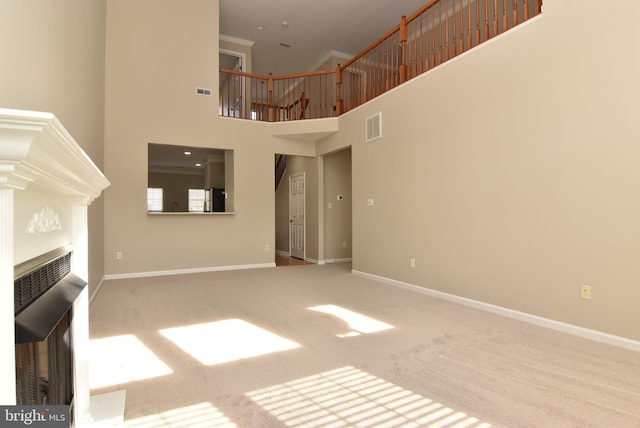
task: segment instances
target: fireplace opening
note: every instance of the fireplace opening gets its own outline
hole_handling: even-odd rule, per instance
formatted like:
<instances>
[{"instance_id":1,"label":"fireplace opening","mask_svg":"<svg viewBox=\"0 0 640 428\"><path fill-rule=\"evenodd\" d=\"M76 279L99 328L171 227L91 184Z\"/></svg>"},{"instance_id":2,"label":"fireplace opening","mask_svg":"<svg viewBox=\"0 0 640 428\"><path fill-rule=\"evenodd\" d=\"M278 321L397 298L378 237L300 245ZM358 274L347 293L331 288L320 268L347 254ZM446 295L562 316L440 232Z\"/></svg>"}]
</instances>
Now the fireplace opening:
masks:
<instances>
[{"instance_id":1,"label":"fireplace opening","mask_svg":"<svg viewBox=\"0 0 640 428\"><path fill-rule=\"evenodd\" d=\"M16 383L16 405L73 405L74 391L74 376L72 336L73 304L87 283L71 272L71 253L68 248L62 248L14 267L15 277L14 284Z\"/></svg>"},{"instance_id":2,"label":"fireplace opening","mask_svg":"<svg viewBox=\"0 0 640 428\"><path fill-rule=\"evenodd\" d=\"M18 405L70 405L73 398L73 384L71 335L71 316L69 311L63 317L45 341L22 343L16 344L16 399Z\"/></svg>"}]
</instances>

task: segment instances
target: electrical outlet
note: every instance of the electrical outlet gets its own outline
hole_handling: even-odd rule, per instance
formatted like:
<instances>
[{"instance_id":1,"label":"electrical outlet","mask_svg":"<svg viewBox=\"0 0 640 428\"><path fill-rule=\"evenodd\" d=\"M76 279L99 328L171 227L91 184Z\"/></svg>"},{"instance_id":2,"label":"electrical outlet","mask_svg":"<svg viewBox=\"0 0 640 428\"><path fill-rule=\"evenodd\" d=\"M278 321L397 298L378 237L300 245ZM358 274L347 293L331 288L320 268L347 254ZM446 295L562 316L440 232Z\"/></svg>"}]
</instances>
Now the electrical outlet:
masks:
<instances>
[{"instance_id":1,"label":"electrical outlet","mask_svg":"<svg viewBox=\"0 0 640 428\"><path fill-rule=\"evenodd\" d=\"M270 246L269 244L265 244L264 247L264 251L269 251L270 247Z\"/></svg>"},{"instance_id":2,"label":"electrical outlet","mask_svg":"<svg viewBox=\"0 0 640 428\"><path fill-rule=\"evenodd\" d=\"M581 298L586 300L590 300L591 298L591 287L586 285L582 285L581 288Z\"/></svg>"},{"instance_id":3,"label":"electrical outlet","mask_svg":"<svg viewBox=\"0 0 640 428\"><path fill-rule=\"evenodd\" d=\"M115 254L116 261L117 260L121 260L123 257L123 253L121 251L117 251Z\"/></svg>"},{"instance_id":4,"label":"electrical outlet","mask_svg":"<svg viewBox=\"0 0 640 428\"><path fill-rule=\"evenodd\" d=\"M415 268L416 264L415 258L410 258L410 267Z\"/></svg>"},{"instance_id":5,"label":"electrical outlet","mask_svg":"<svg viewBox=\"0 0 640 428\"><path fill-rule=\"evenodd\" d=\"M345 241L344 240L342 244L343 248L347 248L347 242Z\"/></svg>"}]
</instances>

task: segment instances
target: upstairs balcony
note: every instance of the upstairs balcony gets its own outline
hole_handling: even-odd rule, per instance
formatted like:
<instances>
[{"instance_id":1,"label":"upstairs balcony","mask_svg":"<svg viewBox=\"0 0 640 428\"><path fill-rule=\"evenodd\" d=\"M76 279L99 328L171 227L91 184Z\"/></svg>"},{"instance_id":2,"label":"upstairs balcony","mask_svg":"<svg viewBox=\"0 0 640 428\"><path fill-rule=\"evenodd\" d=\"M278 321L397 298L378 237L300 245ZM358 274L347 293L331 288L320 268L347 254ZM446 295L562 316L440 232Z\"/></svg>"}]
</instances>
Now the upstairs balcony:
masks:
<instances>
[{"instance_id":1,"label":"upstairs balcony","mask_svg":"<svg viewBox=\"0 0 640 428\"><path fill-rule=\"evenodd\" d=\"M542 0L432 0L408 17L403 16L398 24L359 54L343 65L338 65L335 69L280 76L266 76L220 68L219 115L224 117L273 122L284 122L337 117L418 76L517 26L542 13Z\"/></svg>"}]
</instances>

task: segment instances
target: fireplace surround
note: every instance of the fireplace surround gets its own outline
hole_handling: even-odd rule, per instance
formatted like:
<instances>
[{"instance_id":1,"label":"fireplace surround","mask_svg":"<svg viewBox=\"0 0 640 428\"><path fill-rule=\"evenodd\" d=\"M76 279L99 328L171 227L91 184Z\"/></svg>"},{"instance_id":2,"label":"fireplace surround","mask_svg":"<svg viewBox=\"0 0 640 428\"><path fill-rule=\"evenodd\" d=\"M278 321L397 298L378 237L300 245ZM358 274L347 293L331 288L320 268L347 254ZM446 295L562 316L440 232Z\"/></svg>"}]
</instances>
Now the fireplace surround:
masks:
<instances>
[{"instance_id":1,"label":"fireplace surround","mask_svg":"<svg viewBox=\"0 0 640 428\"><path fill-rule=\"evenodd\" d=\"M39 374L30 374L36 388L50 400L55 394L58 402L72 401L74 426L90 426L97 419L92 413L94 399L89 392L89 301L86 283L88 276L88 249L87 208L110 183L52 113L0 108L0 349L16 349L20 354L0 352L0 405L18 404L18 379L27 354L39 358L59 351L70 354L71 362L52 356L52 364L68 367L60 369L63 383L71 382L71 386L55 386L59 391L52 392L50 364L38 366ZM62 278L40 289L13 288L23 276L38 271L49 263L53 259L63 258ZM27 348L39 348L35 352ZM34 399L42 400L42 394Z\"/></svg>"}]
</instances>

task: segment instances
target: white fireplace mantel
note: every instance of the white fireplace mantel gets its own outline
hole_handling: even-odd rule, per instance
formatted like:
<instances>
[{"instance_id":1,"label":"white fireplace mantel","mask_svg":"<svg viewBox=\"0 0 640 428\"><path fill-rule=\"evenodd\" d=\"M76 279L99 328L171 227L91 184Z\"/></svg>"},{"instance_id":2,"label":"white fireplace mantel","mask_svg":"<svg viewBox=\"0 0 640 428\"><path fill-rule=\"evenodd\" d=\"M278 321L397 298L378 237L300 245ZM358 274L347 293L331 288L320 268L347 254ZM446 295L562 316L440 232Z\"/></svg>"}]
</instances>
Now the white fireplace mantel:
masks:
<instances>
[{"instance_id":1,"label":"white fireplace mantel","mask_svg":"<svg viewBox=\"0 0 640 428\"><path fill-rule=\"evenodd\" d=\"M102 173L52 113L5 109L0 108L0 186L23 190L33 182L61 193L82 197L87 205L100 195L109 183Z\"/></svg>"},{"instance_id":2,"label":"white fireplace mantel","mask_svg":"<svg viewBox=\"0 0 640 428\"><path fill-rule=\"evenodd\" d=\"M18 264L64 245L73 247L72 272L88 281L88 253L87 208L110 183L94 163L52 113L8 109L0 108L0 349L13 349L15 343L13 295L14 267ZM91 421L91 400L89 396L88 365L89 330L88 321L88 291L86 286L73 307L73 340L76 377L74 404L76 426L88 426L83 421ZM11 352L1 352L0 357L0 405L16 404L15 381L15 355ZM45 226L53 224L54 227L43 227L37 222L44 217Z\"/></svg>"}]
</instances>

